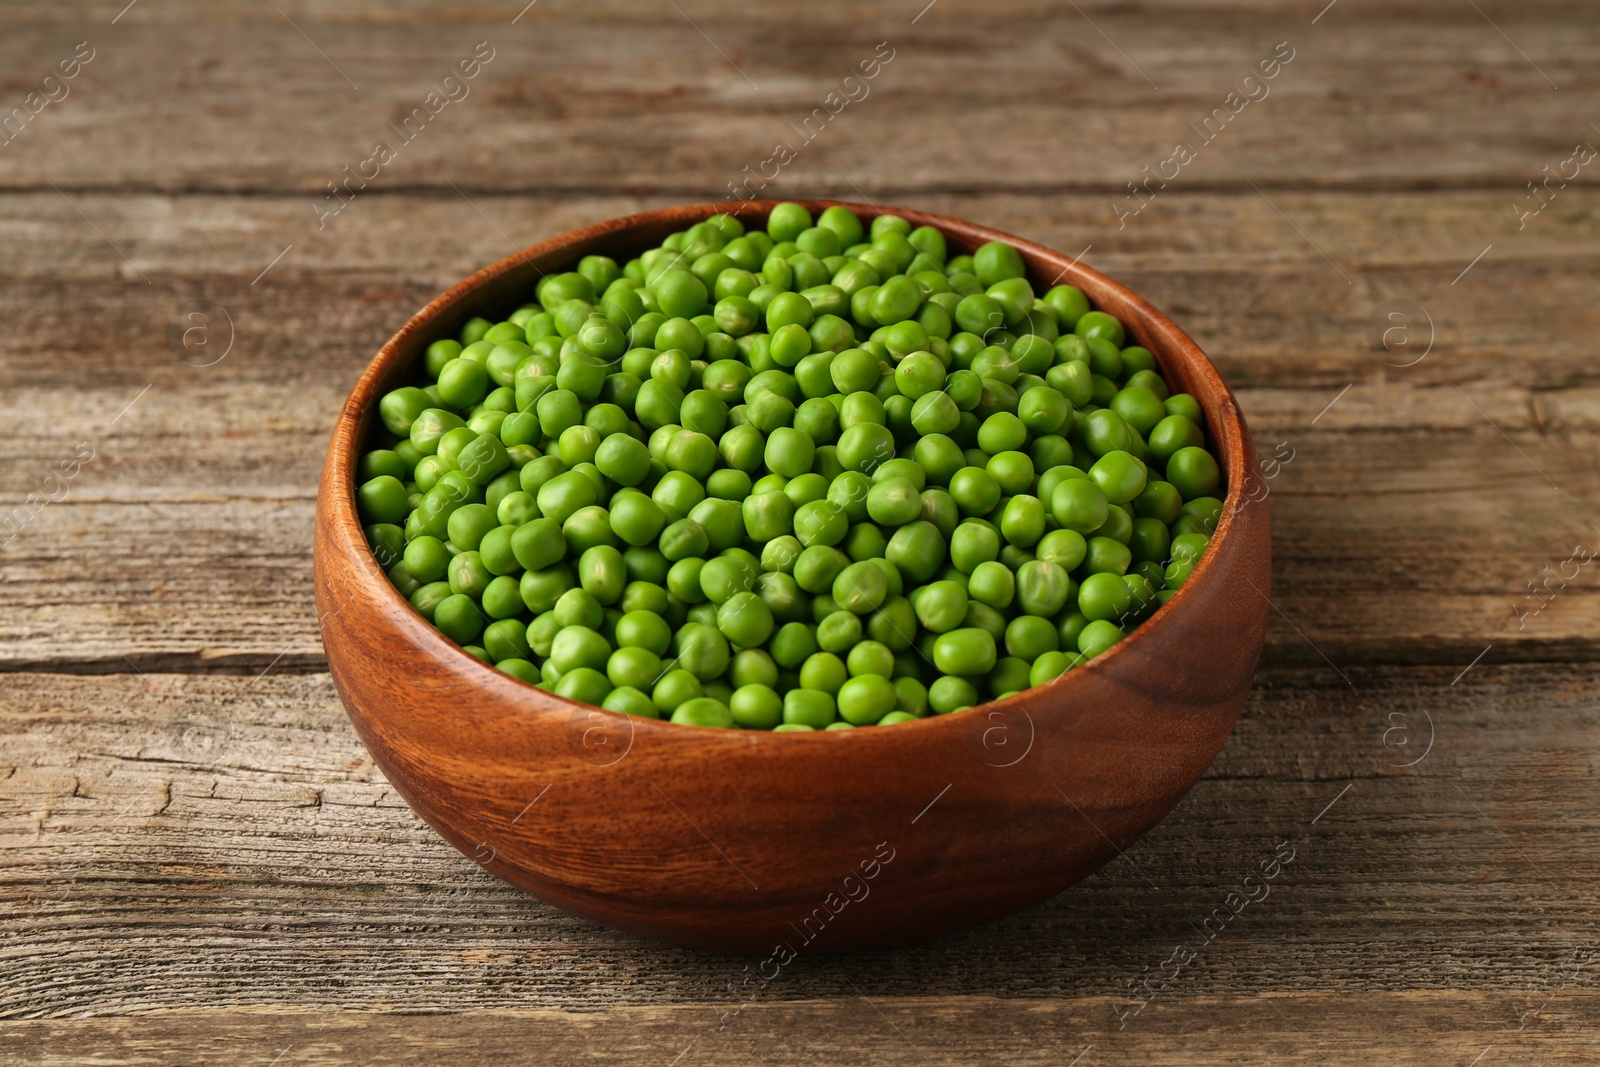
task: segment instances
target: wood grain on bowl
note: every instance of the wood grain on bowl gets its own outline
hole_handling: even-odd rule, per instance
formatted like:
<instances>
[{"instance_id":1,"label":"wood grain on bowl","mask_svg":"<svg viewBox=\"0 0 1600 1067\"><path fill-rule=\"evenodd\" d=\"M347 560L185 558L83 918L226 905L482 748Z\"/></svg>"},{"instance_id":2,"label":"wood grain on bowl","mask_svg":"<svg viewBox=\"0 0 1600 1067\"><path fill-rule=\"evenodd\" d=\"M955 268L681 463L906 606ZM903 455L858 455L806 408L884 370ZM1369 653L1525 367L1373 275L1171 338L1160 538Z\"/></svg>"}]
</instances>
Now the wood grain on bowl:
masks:
<instances>
[{"instance_id":1,"label":"wood grain on bowl","mask_svg":"<svg viewBox=\"0 0 1600 1067\"><path fill-rule=\"evenodd\" d=\"M441 835L488 870L556 905L623 930L682 944L763 952L842 951L897 944L975 926L1035 903L1080 880L1134 841L1176 805L1217 753L1244 703L1264 638L1271 590L1268 511L1243 501L1239 489L1257 465L1249 433L1230 390L1197 346L1161 313L1126 288L1058 252L966 222L909 210L848 205L865 219L888 211L943 230L954 253L1000 238L1020 248L1036 288L1068 282L1127 323L1130 339L1152 350L1169 382L1199 398L1229 490L1223 519L1200 567L1172 600L1112 651L1042 687L966 712L891 727L799 735L715 730L635 719L568 701L503 675L464 653L417 614L391 585L369 552L354 506L352 474L382 392L408 380L424 346L477 314L502 316L530 297L537 277L593 252L624 258L717 211L763 218L773 202L747 201L679 207L601 223L528 248L481 271L430 303L383 346L346 402L334 429L318 496L314 554L316 593L329 666L353 724L391 783ZM816 212L834 201L800 201Z\"/></svg>"}]
</instances>

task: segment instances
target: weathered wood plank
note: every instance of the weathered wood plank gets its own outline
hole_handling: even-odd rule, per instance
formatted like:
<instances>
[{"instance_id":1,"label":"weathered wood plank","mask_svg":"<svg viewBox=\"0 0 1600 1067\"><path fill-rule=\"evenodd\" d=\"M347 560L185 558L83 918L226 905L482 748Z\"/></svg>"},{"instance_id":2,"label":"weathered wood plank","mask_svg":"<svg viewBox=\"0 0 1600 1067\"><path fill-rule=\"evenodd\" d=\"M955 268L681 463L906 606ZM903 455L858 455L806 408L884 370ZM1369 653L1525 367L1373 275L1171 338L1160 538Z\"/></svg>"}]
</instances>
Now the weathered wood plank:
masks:
<instances>
[{"instance_id":1,"label":"weathered wood plank","mask_svg":"<svg viewBox=\"0 0 1600 1067\"><path fill-rule=\"evenodd\" d=\"M259 679L127 674L98 678L13 675L0 695L0 913L8 917L0 947L0 1015L39 1017L280 1006L422 1012L541 1007L594 1011L627 1004L726 1003L746 960L644 944L564 915L498 882L434 836L386 787L346 722L327 676L269 674ZM1165 959L1282 840L1296 853L1267 895L1211 940L1170 991L1173 997L1244 997L1270 991L1467 989L1488 993L1531 990L1589 938L1599 897L1593 668L1480 665L1453 685L1453 669L1389 668L1352 672L1353 690L1320 671L1266 670L1221 757L1178 810L1121 859L1055 900L973 934L859 959L805 959L762 993L760 1003L847 998L855 987L877 997L1121 998L1131 1008L1130 985ZM1164 996L1137 1026L1177 1008ZM1117 1029L1107 1004L1100 1028Z\"/></svg>"},{"instance_id":2,"label":"weathered wood plank","mask_svg":"<svg viewBox=\"0 0 1600 1067\"><path fill-rule=\"evenodd\" d=\"M1146 295L1192 333L1236 388L1289 385L1340 388L1353 381L1553 388L1591 383L1600 319L1588 282L1600 256L1594 226L1600 195L1573 190L1518 234L1507 194L1279 194L1274 200L1338 264L1351 286L1264 201L1254 195L1177 193L1157 201L1121 231L1102 197L915 197L917 205L978 219L1058 248L1089 251L1084 259ZM350 206L346 229L306 241L303 201L261 197L78 196L74 201L93 226L54 193L10 196L0 207L0 311L14 326L0 344L0 407L33 409L12 399L18 389L64 386L86 395L85 406L111 419L137 390L155 380L166 390L201 389L218 380L344 392L370 353L419 306L460 278L512 249L591 221L638 210L664 200L382 196ZM1410 300L1408 346L1374 350L1372 335L1390 326L1385 301ZM191 313L210 314L209 348L180 344ZM1449 284L1491 241L1495 247L1456 285Z\"/></svg>"},{"instance_id":3,"label":"weathered wood plank","mask_svg":"<svg viewBox=\"0 0 1600 1067\"><path fill-rule=\"evenodd\" d=\"M356 1062L382 1067L461 1063L464 1058L517 1062L567 1063L592 1061L653 1065L764 1064L917 1065L997 1061L1054 1067L1074 1061L1084 1067L1120 1064L1231 1067L1293 1063L1381 1062L1403 1067L1465 1064L1491 1047L1502 1062L1588 1063L1593 1055L1592 1021L1600 996L1587 990L1563 990L1521 1031L1516 1020L1528 1007L1528 994L1436 992L1194 996L1172 1001L1119 1031L1106 1024L1120 1005L1098 998L885 997L868 984L826 1000L752 1005L720 1029L716 1005L620 1006L597 1012L530 1010L406 1016L336 1011L174 1012L138 1017L0 1024L0 1047L18 1067L67 1067L89 1061L109 1067L163 1067L180 1054L187 1063L239 1063L244 1055L265 1064L274 1056L310 1067Z\"/></svg>"},{"instance_id":4,"label":"weathered wood plank","mask_svg":"<svg viewBox=\"0 0 1600 1067\"><path fill-rule=\"evenodd\" d=\"M437 16L360 14L319 6L195 13L193 5L140 5L114 26L66 22L58 12L39 12L11 27L0 50L18 98L87 35L98 51L62 102L44 110L0 161L0 184L12 188L116 188L298 191L317 196L390 132L480 40L497 50L464 99L446 106L374 181L449 190L445 176L472 189L650 190L697 196L715 191L770 156L781 138L799 148L781 181L790 190L853 179L869 194L1003 188L1116 191L1164 158L1210 113L1281 40L1296 51L1259 103L1249 104L1183 173L1182 182L1242 184L1244 180L1312 188L1519 185L1586 137L1600 94L1592 75L1600 46L1560 5L1489 6L1525 56L1466 4L1334 11L1313 26L1305 5L1283 5L1267 16L1227 4L1165 5L1160 13L1105 4L1088 16L1063 5L938 5L918 19L919 4L870 11L846 2L810 7L804 20L729 12L718 5L613 5L608 9L537 5L512 26L517 3ZM894 60L807 145L794 130L884 40ZM885 166L885 144L917 144ZM1004 49L1005 77L996 77L992 49Z\"/></svg>"}]
</instances>

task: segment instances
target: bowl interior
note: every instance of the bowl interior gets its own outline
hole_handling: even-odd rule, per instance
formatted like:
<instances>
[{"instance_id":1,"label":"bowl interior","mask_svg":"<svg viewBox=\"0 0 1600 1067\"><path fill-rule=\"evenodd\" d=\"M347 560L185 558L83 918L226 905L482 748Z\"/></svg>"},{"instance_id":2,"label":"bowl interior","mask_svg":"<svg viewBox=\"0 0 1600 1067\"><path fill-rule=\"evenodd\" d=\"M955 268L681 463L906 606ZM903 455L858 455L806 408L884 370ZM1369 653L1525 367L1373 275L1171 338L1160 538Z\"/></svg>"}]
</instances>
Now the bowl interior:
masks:
<instances>
[{"instance_id":1,"label":"bowl interior","mask_svg":"<svg viewBox=\"0 0 1600 1067\"><path fill-rule=\"evenodd\" d=\"M329 464L343 508L336 517L347 542L366 546L354 505L354 468L361 452L375 446L377 399L391 389L421 381L421 353L432 340L455 336L468 319L481 315L496 321L531 299L535 283L545 274L572 269L585 254L607 255L622 263L671 235L715 213L733 214L749 225L761 225L779 200L746 200L687 205L606 221L539 243L479 271L428 304L381 349L349 397L336 426ZM1117 645L1089 663L1033 690L1068 687L1077 675L1141 642L1159 640L1163 618L1192 584L1204 581L1210 560L1228 546L1237 499L1234 487L1242 484L1254 465L1253 452L1235 397L1198 346L1162 313L1130 290L1082 263L1022 238L965 221L911 209L840 201L801 199L813 215L836 203L850 209L866 222L882 214L902 216L915 226L930 225L944 233L951 256L971 252L990 240L1004 240L1019 248L1036 292L1066 283L1082 289L1096 308L1116 315L1127 328L1128 340L1150 350L1173 391L1194 394L1205 413L1210 441L1222 471L1223 514L1205 557L1183 588ZM439 655L464 657L487 676L505 678L435 631ZM366 550L372 579L381 582L395 603L414 613ZM771 737L784 742L802 738L813 743L837 743L846 731ZM647 720L630 728L679 730L684 726ZM901 728L930 728L947 717L931 717ZM575 707L591 707L553 697Z\"/></svg>"}]
</instances>

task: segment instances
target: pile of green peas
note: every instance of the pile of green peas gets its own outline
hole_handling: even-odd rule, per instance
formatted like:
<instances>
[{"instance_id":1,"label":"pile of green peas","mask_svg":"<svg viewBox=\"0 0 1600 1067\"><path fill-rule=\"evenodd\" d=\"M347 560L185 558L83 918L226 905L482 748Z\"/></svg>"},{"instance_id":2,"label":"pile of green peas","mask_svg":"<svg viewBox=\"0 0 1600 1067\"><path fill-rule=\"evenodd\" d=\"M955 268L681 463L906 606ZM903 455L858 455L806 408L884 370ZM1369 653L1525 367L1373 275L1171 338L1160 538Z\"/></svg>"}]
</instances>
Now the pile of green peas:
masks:
<instances>
[{"instance_id":1,"label":"pile of green peas","mask_svg":"<svg viewBox=\"0 0 1600 1067\"><path fill-rule=\"evenodd\" d=\"M955 712L1044 683L1111 648L1182 586L1202 556L1224 507L1198 401L1170 390L1149 350L1128 344L1124 325L1067 284L1036 295L1018 250L1000 241L951 257L941 231L886 214L865 225L849 209L782 203L756 231L729 214L710 216L624 264L589 254L570 272L542 276L532 301L497 323L477 317L425 349L425 383L391 390L378 403L384 439L359 459L356 500L370 546L397 589L442 633L494 668L566 698L632 715L710 727L804 731L892 724Z\"/></svg>"}]
</instances>

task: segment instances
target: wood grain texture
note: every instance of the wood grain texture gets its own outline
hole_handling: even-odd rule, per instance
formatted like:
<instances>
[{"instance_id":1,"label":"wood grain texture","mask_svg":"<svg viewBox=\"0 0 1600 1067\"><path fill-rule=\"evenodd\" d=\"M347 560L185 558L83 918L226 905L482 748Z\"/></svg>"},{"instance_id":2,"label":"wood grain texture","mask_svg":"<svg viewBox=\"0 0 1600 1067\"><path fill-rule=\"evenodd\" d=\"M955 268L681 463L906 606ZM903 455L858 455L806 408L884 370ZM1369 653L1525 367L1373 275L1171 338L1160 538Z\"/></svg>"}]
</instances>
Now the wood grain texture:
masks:
<instances>
[{"instance_id":1,"label":"wood grain texture","mask_svg":"<svg viewBox=\"0 0 1600 1067\"><path fill-rule=\"evenodd\" d=\"M513 1063L598 1061L631 1064L777 1064L913 1065L993 1061L1054 1067L1080 1055L1079 1063L1132 1062L1181 1063L1194 1067L1274 1067L1286 1063L1382 1062L1403 1067L1464 1063L1490 1049L1508 1063L1577 1064L1593 1062L1592 1019L1600 1007L1600 995L1583 990L1558 996L1525 1030L1516 1027L1526 996L1458 992L1352 993L1331 1001L1292 993L1268 997L1189 996L1116 1031L1116 1004L1106 999L950 997L936 1003L857 990L827 1001L751 1005L723 1026L714 1006L615 1007L599 1013L524 1011L400 1017L339 1012L182 1013L152 1018L0 1024L0 1046L19 1067L67 1067L90 1055L109 1067L156 1067L178 1047L195 1063L236 1063L240 1056L323 1067L356 1061L381 1067L458 1063L469 1056ZM1460 1020L1484 1020L1469 1029Z\"/></svg>"},{"instance_id":2,"label":"wood grain texture","mask_svg":"<svg viewBox=\"0 0 1600 1067\"><path fill-rule=\"evenodd\" d=\"M1311 5L1280 4L1265 14L1222 2L1141 8L943 3L914 20L925 4L872 6L839 1L808 6L805 19L711 4L538 4L513 26L520 4L478 5L444 19L439 11L378 16L344 6L138 6L113 29L36 13L6 35L6 68L40 73L87 35L99 50L57 115L45 110L29 151L0 161L0 182L13 188L74 188L300 192L314 197L360 160L481 40L497 50L464 99L446 106L386 171L382 183L442 190L471 164L466 190L655 191L693 202L727 194L726 183L769 156L843 79L883 41L895 51L864 98L841 111L788 168L780 196L851 178L872 198L1000 189L1050 193L1090 188L1122 195L1144 165L1156 166L1281 41L1295 51L1261 102L1246 106L1182 179L1238 187L1245 180L1305 188L1519 185L1587 135L1584 121L1600 110L1600 42L1569 32L1571 10L1556 4L1485 7L1530 59L1525 60L1471 5L1430 4L1408 12L1353 4L1312 24ZM181 154L149 126L151 101L182 127ZM885 143L916 144L886 166ZM1285 150L1285 132L1315 128ZM74 162L91 155L100 163L90 175ZM1000 147L998 152L972 151L972 138ZM275 97L260 117L262 85Z\"/></svg>"},{"instance_id":3,"label":"wood grain texture","mask_svg":"<svg viewBox=\"0 0 1600 1067\"><path fill-rule=\"evenodd\" d=\"M39 490L45 470L88 440L98 457L0 553L8 606L0 625L0 803L0 1060L28 1063L535 1061L1045 1063L1103 1064L1588 1062L1593 1059L1593 967L1572 964L1595 940L1595 581L1588 567L1519 631L1512 605L1596 523L1597 200L1588 168L1521 230L1514 205L1600 121L1594 28L1571 3L1435 0L1322 2L974 3L779 6L618 0L497 4L154 2L64 2L6 4L0 108L13 107L77 41L92 40L98 57L0 158L1 516ZM517 894L453 852L387 790L337 709L308 604L311 489L336 407L373 349L424 301L508 249L595 220L711 195L756 162L880 39L898 49L867 100L851 105L771 186L778 194L890 198L1023 234L1074 254L1147 295L1196 337L1237 391L1260 442L1297 449L1271 487L1279 576L1264 673L1210 776L1134 851L1061 897L977 933L847 964L804 960L718 1031L743 961L620 939ZM499 49L467 100L451 106L325 231L316 231L312 200L477 39ZM1131 991L1274 841L1299 832L1308 844L1266 903L1251 906L1164 995L1118 1031ZM1122 229L1112 203L1277 40L1298 50L1271 90ZM1432 315L1435 346L1419 365L1370 346L1373 312L1400 298ZM237 320L237 347L211 368L166 335L187 312L222 307ZM1437 741L1415 768L1405 763L1431 720Z\"/></svg>"},{"instance_id":4,"label":"wood grain texture","mask_svg":"<svg viewBox=\"0 0 1600 1067\"><path fill-rule=\"evenodd\" d=\"M589 1012L620 1003L738 1006L728 982L756 960L648 945L563 914L505 885L439 840L388 788L348 724L326 674L253 679L181 675L15 676L0 698L4 940L0 1016L143 1014L206 1005L418 1012L546 1007ZM850 995L849 980L872 996L1117 997L1130 1004L1129 983L1160 964L1284 840L1296 850L1295 862L1184 973L1174 995L1246 997L1268 988L1314 995L1332 985L1378 991L1459 989L1528 996L1574 948L1591 947L1600 852L1591 668L1481 665L1452 686L1455 670L1383 667L1354 672L1354 690L1311 670L1264 670L1229 743L1190 797L1135 847L1070 892L987 929L890 953L830 959L801 957L759 1000L818 1000ZM1593 988L1587 967L1571 988Z\"/></svg>"}]
</instances>

